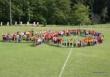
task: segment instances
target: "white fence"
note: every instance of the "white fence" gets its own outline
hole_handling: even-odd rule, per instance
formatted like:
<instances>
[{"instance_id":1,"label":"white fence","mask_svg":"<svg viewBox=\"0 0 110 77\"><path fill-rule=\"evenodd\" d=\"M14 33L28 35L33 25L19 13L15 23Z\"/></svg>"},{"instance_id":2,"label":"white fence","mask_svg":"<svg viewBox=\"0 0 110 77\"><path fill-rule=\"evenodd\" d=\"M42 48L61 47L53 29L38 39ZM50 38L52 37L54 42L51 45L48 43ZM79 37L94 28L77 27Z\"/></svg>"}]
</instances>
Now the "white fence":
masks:
<instances>
[{"instance_id":1,"label":"white fence","mask_svg":"<svg viewBox=\"0 0 110 77\"><path fill-rule=\"evenodd\" d=\"M24 23L21 21L19 23L15 21L14 24L11 25L16 26L31 26L38 27L40 25L39 22L35 22L31 23L30 22ZM5 23L5 24L2 22L0 22L0 26L5 26L3 25L7 26L11 26L9 22Z\"/></svg>"}]
</instances>

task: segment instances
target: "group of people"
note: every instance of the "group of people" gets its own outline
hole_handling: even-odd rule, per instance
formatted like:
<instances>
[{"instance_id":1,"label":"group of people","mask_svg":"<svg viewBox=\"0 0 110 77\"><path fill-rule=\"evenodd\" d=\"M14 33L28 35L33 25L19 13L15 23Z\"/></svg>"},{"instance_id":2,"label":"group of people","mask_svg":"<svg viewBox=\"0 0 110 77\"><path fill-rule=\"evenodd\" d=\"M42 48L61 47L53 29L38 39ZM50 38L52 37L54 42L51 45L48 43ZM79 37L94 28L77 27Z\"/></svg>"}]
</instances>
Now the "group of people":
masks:
<instances>
[{"instance_id":1,"label":"group of people","mask_svg":"<svg viewBox=\"0 0 110 77\"><path fill-rule=\"evenodd\" d=\"M44 42L44 38L42 33L40 32L35 32L32 30L33 31L20 32L16 32L12 34L9 33L2 35L2 38L3 42L13 42L17 43L26 42L31 42L35 45L39 45L43 43Z\"/></svg>"},{"instance_id":2,"label":"group of people","mask_svg":"<svg viewBox=\"0 0 110 77\"><path fill-rule=\"evenodd\" d=\"M50 31L38 32L31 31L23 32L18 32L11 34L9 34L9 33L2 36L4 42L14 42L19 43L23 41L32 42L34 42L32 43L36 46L41 44L44 43L51 45L61 46L64 47L62 46L67 47L81 47L95 45L99 43L102 43L104 38L104 35L101 33L97 32L93 30L89 30L75 29L71 29L73 30L68 30L54 31L48 30ZM74 36L80 36L83 38L81 39L74 39ZM71 35L72 37L73 38L69 38ZM67 38L65 38L65 37L69 37Z\"/></svg>"},{"instance_id":3,"label":"group of people","mask_svg":"<svg viewBox=\"0 0 110 77\"><path fill-rule=\"evenodd\" d=\"M94 45L102 43L104 39L104 35L101 33L97 32L93 30L84 30L78 29L75 29L71 30L64 30L56 32L47 32L44 34L45 38L45 40L49 40L48 41L50 40L49 44L58 45L59 46L74 47L81 47ZM79 36L84 38L81 39L74 39L75 36ZM70 38L65 38L65 36L68 37ZM70 37L71 35L72 37L73 38Z\"/></svg>"},{"instance_id":4,"label":"group of people","mask_svg":"<svg viewBox=\"0 0 110 77\"><path fill-rule=\"evenodd\" d=\"M9 33L2 35L2 38L4 42L14 42L19 43L23 41L23 40L28 41L30 41L32 36L34 36L34 32L33 31L29 31L27 32L18 32L11 34Z\"/></svg>"}]
</instances>

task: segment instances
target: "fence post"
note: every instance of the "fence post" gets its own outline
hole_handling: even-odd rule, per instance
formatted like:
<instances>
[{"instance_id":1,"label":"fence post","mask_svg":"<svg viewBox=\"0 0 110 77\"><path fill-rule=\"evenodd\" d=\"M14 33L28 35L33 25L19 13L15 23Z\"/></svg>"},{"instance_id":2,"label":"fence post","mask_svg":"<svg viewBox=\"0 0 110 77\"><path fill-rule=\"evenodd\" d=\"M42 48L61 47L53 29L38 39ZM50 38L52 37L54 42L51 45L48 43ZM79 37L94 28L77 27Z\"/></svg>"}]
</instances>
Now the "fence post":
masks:
<instances>
[{"instance_id":1,"label":"fence post","mask_svg":"<svg viewBox=\"0 0 110 77\"><path fill-rule=\"evenodd\" d=\"M36 26L36 22L33 22L33 26L35 27Z\"/></svg>"},{"instance_id":2,"label":"fence post","mask_svg":"<svg viewBox=\"0 0 110 77\"><path fill-rule=\"evenodd\" d=\"M4 24L1 22L0 25L1 26Z\"/></svg>"},{"instance_id":3,"label":"fence post","mask_svg":"<svg viewBox=\"0 0 110 77\"><path fill-rule=\"evenodd\" d=\"M37 22L37 26L39 26L39 22Z\"/></svg>"},{"instance_id":4,"label":"fence post","mask_svg":"<svg viewBox=\"0 0 110 77\"><path fill-rule=\"evenodd\" d=\"M26 25L28 26L30 24L29 21L28 21Z\"/></svg>"},{"instance_id":5,"label":"fence post","mask_svg":"<svg viewBox=\"0 0 110 77\"><path fill-rule=\"evenodd\" d=\"M9 22L7 22L7 26L9 26Z\"/></svg>"},{"instance_id":6,"label":"fence post","mask_svg":"<svg viewBox=\"0 0 110 77\"><path fill-rule=\"evenodd\" d=\"M15 26L17 26L17 21L15 21Z\"/></svg>"},{"instance_id":7,"label":"fence post","mask_svg":"<svg viewBox=\"0 0 110 77\"><path fill-rule=\"evenodd\" d=\"M21 20L20 23L21 26L23 24Z\"/></svg>"}]
</instances>

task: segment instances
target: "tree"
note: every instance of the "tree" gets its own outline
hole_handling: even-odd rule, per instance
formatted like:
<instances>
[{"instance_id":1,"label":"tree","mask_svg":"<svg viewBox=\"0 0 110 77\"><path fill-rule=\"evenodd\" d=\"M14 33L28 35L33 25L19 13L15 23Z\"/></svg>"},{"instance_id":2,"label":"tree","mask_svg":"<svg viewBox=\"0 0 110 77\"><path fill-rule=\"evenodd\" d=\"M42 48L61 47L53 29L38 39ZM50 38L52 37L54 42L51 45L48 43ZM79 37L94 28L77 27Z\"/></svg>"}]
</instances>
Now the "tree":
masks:
<instances>
[{"instance_id":1,"label":"tree","mask_svg":"<svg viewBox=\"0 0 110 77\"><path fill-rule=\"evenodd\" d=\"M102 20L102 22L106 22L106 20L108 17L108 8L106 7L104 8L103 9L101 14Z\"/></svg>"},{"instance_id":2,"label":"tree","mask_svg":"<svg viewBox=\"0 0 110 77\"><path fill-rule=\"evenodd\" d=\"M47 5L48 13L47 14L47 18L46 18L48 23L53 24L67 24L68 23L68 19L70 10L70 0L48 0Z\"/></svg>"},{"instance_id":3,"label":"tree","mask_svg":"<svg viewBox=\"0 0 110 77\"><path fill-rule=\"evenodd\" d=\"M89 11L89 7L84 5L85 4L79 3L77 4L75 4L71 11L71 20L72 20L74 24L83 24L81 25L86 24L91 24L91 21L89 17L90 15Z\"/></svg>"},{"instance_id":4,"label":"tree","mask_svg":"<svg viewBox=\"0 0 110 77\"><path fill-rule=\"evenodd\" d=\"M84 24L91 23L90 19L92 20L97 19L94 21L92 21L92 23L103 23L110 22L110 0L11 0L12 2L12 16L13 22L14 24L14 21L20 22L18 21L23 21L23 23L27 23L25 22L30 21L32 23L34 21L40 21L38 22L43 23L44 21L48 24L69 24L67 23L74 24ZM0 23L1 21L6 24L10 19L9 18L10 14L9 13L9 0L0 0Z\"/></svg>"}]
</instances>

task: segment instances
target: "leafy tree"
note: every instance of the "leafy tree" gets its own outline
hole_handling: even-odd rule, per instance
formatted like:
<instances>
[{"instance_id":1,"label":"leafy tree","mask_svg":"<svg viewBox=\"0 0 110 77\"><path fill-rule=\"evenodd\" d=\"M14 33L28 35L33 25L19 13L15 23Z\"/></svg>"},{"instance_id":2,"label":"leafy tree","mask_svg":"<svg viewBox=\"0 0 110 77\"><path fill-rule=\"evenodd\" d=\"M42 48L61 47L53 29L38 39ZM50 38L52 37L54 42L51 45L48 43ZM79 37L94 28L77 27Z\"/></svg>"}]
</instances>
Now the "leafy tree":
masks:
<instances>
[{"instance_id":1,"label":"leafy tree","mask_svg":"<svg viewBox=\"0 0 110 77\"><path fill-rule=\"evenodd\" d=\"M90 12L89 14L89 7L82 4L83 3L78 3L77 5L76 3L72 9L71 14L72 12L72 16L71 19L73 19L74 24L90 24L91 22L89 16Z\"/></svg>"},{"instance_id":2,"label":"leafy tree","mask_svg":"<svg viewBox=\"0 0 110 77\"><path fill-rule=\"evenodd\" d=\"M13 23L16 21L18 22L23 21L23 23L26 23L28 21L32 23L34 21L39 21L41 23L45 22L44 21L48 24L69 24L67 23L74 24L90 24L92 19L93 20L95 19L99 20L99 23L103 23L110 22L110 0L11 0L12 4L12 8L11 6L12 11L12 15ZM10 4L10 0L0 0L0 22L2 21L5 25L10 19L10 12L9 14L10 8L9 9ZM92 21L92 23L96 22L97 21Z\"/></svg>"}]
</instances>

